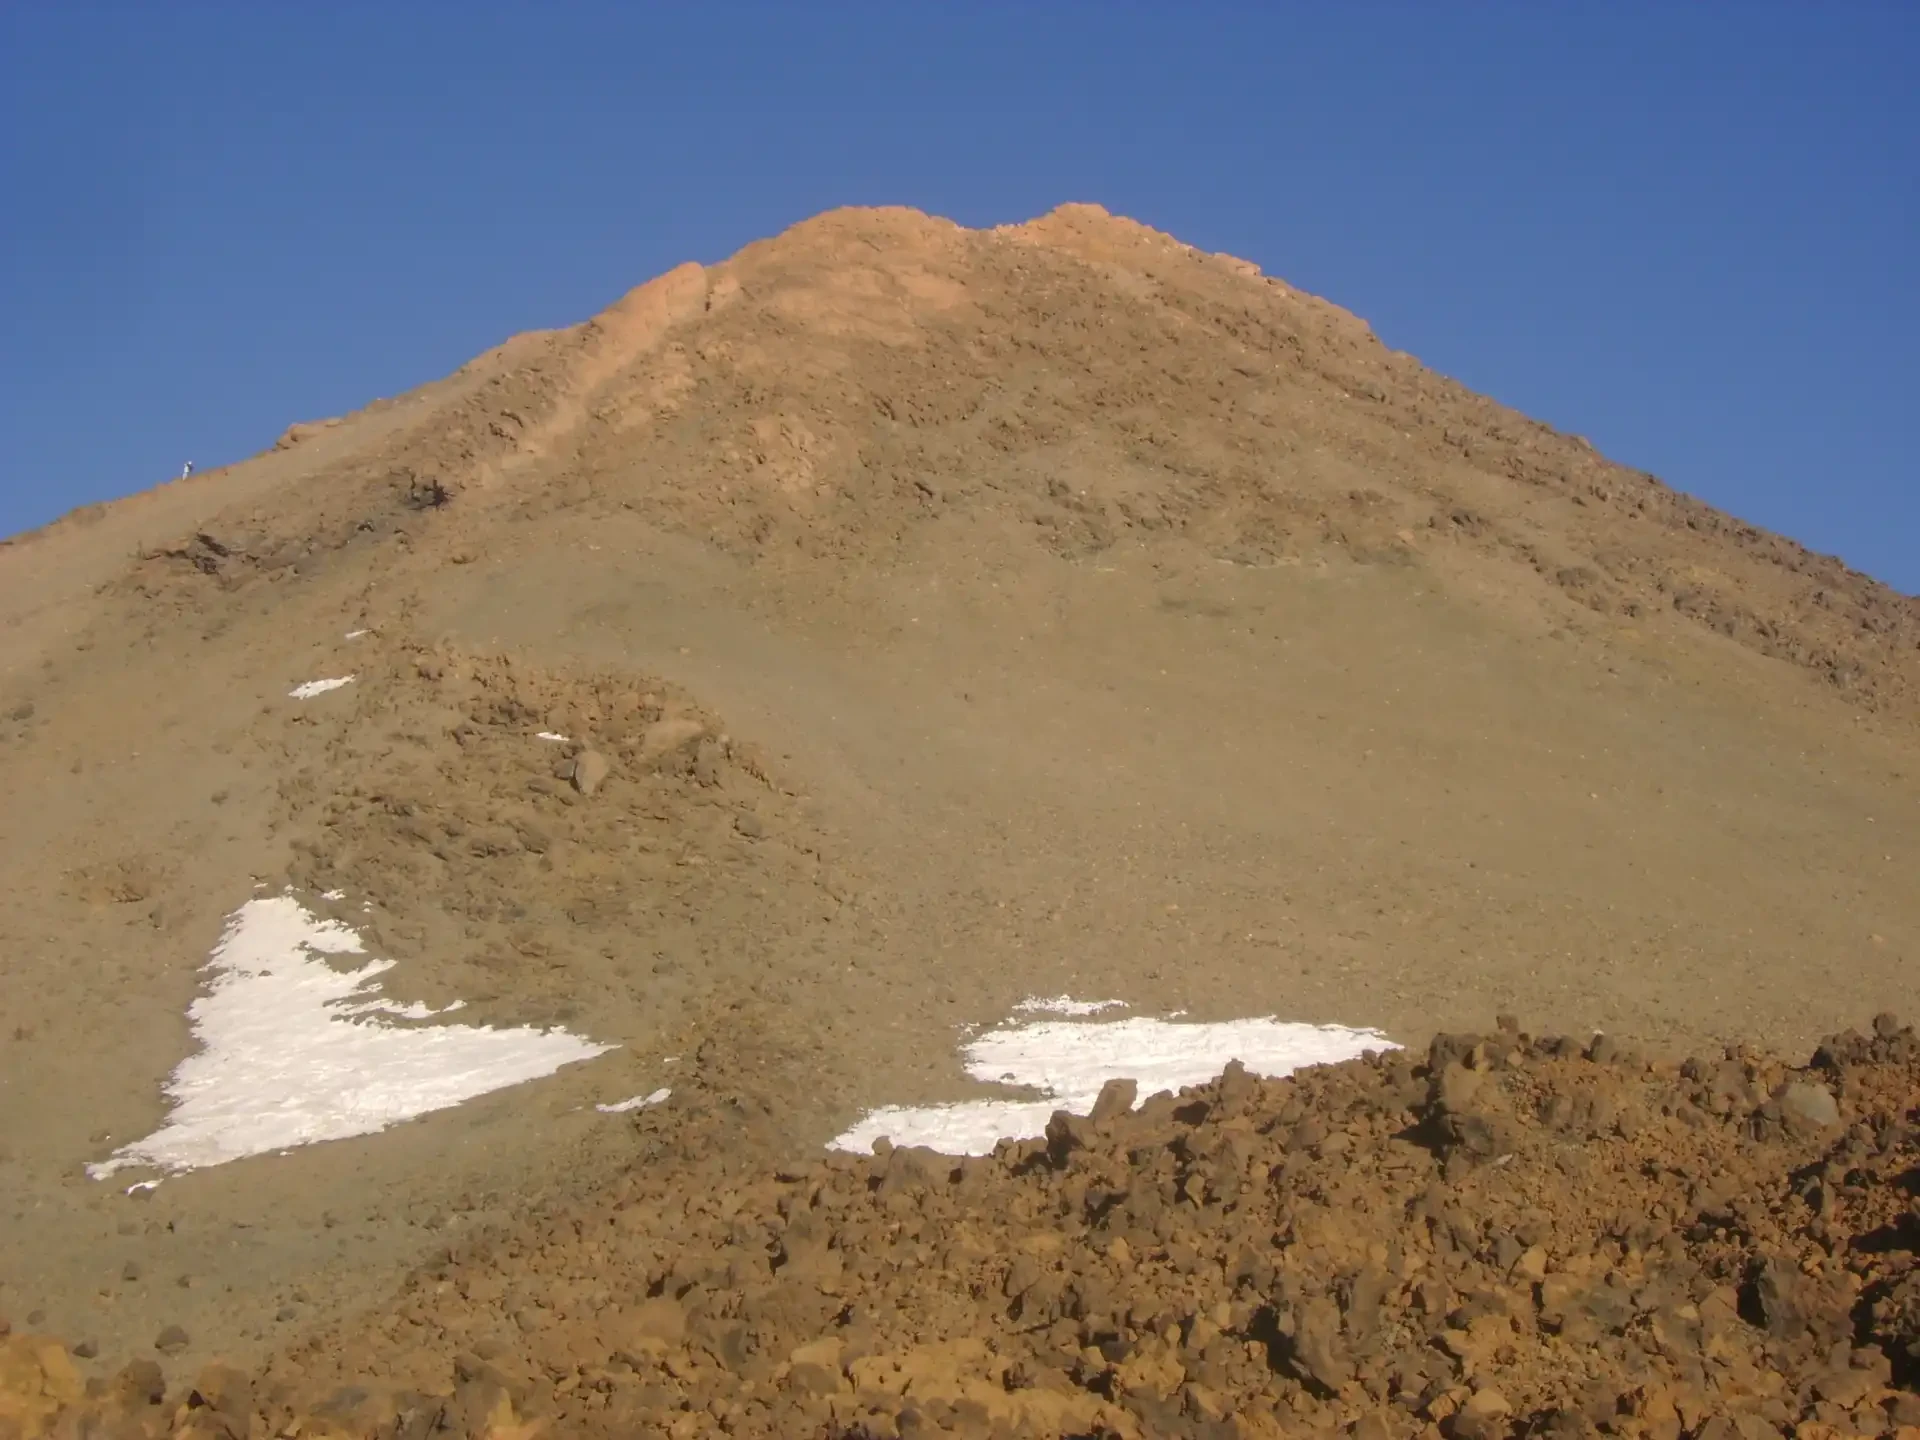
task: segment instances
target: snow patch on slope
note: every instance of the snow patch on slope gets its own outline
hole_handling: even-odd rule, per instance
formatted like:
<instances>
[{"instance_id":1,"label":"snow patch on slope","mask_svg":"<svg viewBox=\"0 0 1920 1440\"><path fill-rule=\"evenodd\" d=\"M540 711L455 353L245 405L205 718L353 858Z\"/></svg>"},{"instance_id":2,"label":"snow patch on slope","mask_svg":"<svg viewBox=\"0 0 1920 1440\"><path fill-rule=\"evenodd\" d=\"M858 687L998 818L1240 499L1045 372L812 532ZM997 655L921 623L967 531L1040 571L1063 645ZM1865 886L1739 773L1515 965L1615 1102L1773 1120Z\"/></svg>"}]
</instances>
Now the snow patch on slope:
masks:
<instances>
[{"instance_id":1,"label":"snow patch on slope","mask_svg":"<svg viewBox=\"0 0 1920 1440\"><path fill-rule=\"evenodd\" d=\"M422 1021L447 1011L382 999L375 980L396 962L376 959L349 970L334 969L323 956L364 954L364 943L347 925L313 916L289 895L252 899L233 913L207 964L210 986L187 1012L200 1050L183 1061L163 1087L173 1107L161 1129L87 1169L97 1179L133 1165L181 1172L312 1143L374 1133L399 1122L553 1072L612 1049L562 1030L392 1023L394 1019Z\"/></svg>"},{"instance_id":2,"label":"snow patch on slope","mask_svg":"<svg viewBox=\"0 0 1920 1440\"><path fill-rule=\"evenodd\" d=\"M882 1137L899 1146L926 1146L946 1155L989 1154L999 1140L1040 1137L1056 1109L1087 1114L1107 1080L1127 1077L1138 1082L1141 1097L1203 1083L1216 1077L1236 1058L1251 1072L1281 1078L1304 1066L1339 1062L1397 1046L1376 1031L1285 1022L1264 1016L1212 1024L1136 1017L1112 1021L1064 1020L1004 1026L977 1037L963 1048L966 1070L975 1080L1041 1091L1042 1099L989 1099L920 1107L887 1106L872 1111L830 1143L830 1148L864 1154ZM1020 1007L1029 1011L1053 1007L1054 1001Z\"/></svg>"}]
</instances>

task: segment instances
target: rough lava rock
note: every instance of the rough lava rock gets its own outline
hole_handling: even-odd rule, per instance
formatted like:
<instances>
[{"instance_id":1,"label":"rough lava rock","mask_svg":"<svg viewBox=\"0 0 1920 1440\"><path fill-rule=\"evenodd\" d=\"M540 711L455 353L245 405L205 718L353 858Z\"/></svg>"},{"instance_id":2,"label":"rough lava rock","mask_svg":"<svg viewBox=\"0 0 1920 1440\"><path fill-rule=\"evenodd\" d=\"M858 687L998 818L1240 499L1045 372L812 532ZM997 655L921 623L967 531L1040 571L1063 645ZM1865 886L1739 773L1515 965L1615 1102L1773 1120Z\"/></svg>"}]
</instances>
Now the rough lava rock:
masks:
<instances>
[{"instance_id":1,"label":"rough lava rock","mask_svg":"<svg viewBox=\"0 0 1920 1440\"><path fill-rule=\"evenodd\" d=\"M244 1436L989 1435L1462 1437L1913 1437L1920 1420L1919 1052L1912 1031L1882 1019L1869 1035L1833 1036L1805 1070L1741 1047L1676 1066L1644 1062L1617 1045L1530 1037L1508 1022L1490 1036L1439 1036L1423 1061L1400 1051L1269 1082L1235 1067L1214 1083L1139 1103L1130 1082L1108 1086L1090 1116L1056 1114L1045 1135L970 1160L881 1144L875 1156L807 1156L769 1173L736 1159L742 1114L727 1084L701 1082L633 1121L645 1162L596 1205L557 1210L452 1246L415 1274L387 1309L299 1344L252 1376L219 1367L169 1382L151 1360L85 1383L66 1349L40 1336L0 1344L0 1435Z\"/></svg>"}]
</instances>

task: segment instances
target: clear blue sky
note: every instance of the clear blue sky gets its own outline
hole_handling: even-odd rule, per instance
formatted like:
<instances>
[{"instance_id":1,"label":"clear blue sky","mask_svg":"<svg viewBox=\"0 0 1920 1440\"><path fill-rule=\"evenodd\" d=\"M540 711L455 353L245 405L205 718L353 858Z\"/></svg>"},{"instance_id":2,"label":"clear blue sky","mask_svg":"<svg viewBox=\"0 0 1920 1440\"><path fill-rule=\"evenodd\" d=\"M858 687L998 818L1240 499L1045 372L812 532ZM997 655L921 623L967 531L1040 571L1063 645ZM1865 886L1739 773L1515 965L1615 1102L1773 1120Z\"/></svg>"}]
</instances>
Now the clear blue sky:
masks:
<instances>
[{"instance_id":1,"label":"clear blue sky","mask_svg":"<svg viewBox=\"0 0 1920 1440\"><path fill-rule=\"evenodd\" d=\"M975 225L1027 218L1067 199L1095 200L1209 249L1231 251L1367 317L1388 343L1712 502L1920 592L1920 492L1912 449L1920 420L1920 2L1182 5L829 3L775 5L15 3L0 19L0 533L268 445L288 422L339 413L443 374L514 331L575 321L680 259L713 260L821 209L848 203L908 203Z\"/></svg>"}]
</instances>

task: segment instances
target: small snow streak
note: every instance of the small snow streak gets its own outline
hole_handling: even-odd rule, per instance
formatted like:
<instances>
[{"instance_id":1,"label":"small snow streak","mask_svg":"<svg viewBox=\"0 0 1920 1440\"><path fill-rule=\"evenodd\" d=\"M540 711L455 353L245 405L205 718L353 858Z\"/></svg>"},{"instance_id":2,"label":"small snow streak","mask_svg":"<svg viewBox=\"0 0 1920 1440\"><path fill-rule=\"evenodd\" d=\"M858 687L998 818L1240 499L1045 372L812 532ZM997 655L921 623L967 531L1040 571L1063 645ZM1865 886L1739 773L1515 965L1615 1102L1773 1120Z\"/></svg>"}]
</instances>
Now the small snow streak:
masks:
<instances>
[{"instance_id":1,"label":"small snow streak","mask_svg":"<svg viewBox=\"0 0 1920 1440\"><path fill-rule=\"evenodd\" d=\"M1126 1002L1118 1000L1079 1001L1065 995L1051 997L1030 997L1020 1002L1014 1007L1017 1012L1030 1013L1046 1013L1067 1016L1090 1016L1109 1009L1126 1008Z\"/></svg>"},{"instance_id":2,"label":"small snow streak","mask_svg":"<svg viewBox=\"0 0 1920 1440\"><path fill-rule=\"evenodd\" d=\"M665 1102L671 1095L671 1090L663 1087L645 1095L631 1097L622 1101L606 1104L596 1104L595 1109L601 1113L618 1114L655 1106Z\"/></svg>"},{"instance_id":3,"label":"small snow streak","mask_svg":"<svg viewBox=\"0 0 1920 1440\"><path fill-rule=\"evenodd\" d=\"M352 675L342 677L321 679L303 683L288 692L290 698L302 700L309 699L343 687L353 682L356 677Z\"/></svg>"}]
</instances>

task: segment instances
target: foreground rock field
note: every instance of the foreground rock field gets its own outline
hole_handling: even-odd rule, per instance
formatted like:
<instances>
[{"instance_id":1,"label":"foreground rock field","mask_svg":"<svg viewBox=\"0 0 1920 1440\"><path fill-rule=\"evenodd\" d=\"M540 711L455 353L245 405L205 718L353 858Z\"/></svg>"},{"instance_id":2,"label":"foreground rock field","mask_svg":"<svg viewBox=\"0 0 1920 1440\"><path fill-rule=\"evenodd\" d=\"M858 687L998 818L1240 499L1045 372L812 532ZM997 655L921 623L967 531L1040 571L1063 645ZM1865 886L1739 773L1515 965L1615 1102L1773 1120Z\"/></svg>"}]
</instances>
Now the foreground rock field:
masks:
<instances>
[{"instance_id":1,"label":"foreground rock field","mask_svg":"<svg viewBox=\"0 0 1920 1440\"><path fill-rule=\"evenodd\" d=\"M1090 1116L1057 1115L1046 1137L963 1162L908 1148L758 1172L721 1141L758 1122L723 1081L635 1120L640 1160L598 1203L547 1213L433 1256L383 1311L283 1352L254 1373L168 1374L160 1356L87 1383L58 1341L15 1331L0 1350L0 1436L992 1435L1169 1437L1614 1435L1665 1440L1920 1434L1920 1229L1915 1208L1920 1042L1886 1015L1865 1033L1834 1036L1802 1067L1738 1047L1673 1065L1646 1061L1613 1041L1530 1037L1512 1024L1270 1082L1233 1068L1215 1084L1139 1102L1117 1081Z\"/></svg>"}]
</instances>

